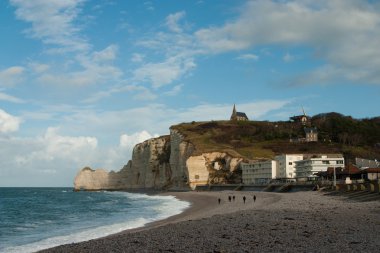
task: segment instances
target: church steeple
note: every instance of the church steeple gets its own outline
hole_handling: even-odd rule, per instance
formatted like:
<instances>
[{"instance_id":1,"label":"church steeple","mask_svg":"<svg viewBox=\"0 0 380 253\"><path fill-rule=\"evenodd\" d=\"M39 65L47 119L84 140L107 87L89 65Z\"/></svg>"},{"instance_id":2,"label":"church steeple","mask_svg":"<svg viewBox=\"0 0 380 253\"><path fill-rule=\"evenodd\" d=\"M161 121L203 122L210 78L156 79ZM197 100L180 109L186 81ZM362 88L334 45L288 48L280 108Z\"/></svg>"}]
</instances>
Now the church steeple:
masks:
<instances>
[{"instance_id":1,"label":"church steeple","mask_svg":"<svg viewBox=\"0 0 380 253\"><path fill-rule=\"evenodd\" d=\"M237 119L237 115L236 108L235 104L234 104L232 113L230 119L231 120L236 120Z\"/></svg>"}]
</instances>

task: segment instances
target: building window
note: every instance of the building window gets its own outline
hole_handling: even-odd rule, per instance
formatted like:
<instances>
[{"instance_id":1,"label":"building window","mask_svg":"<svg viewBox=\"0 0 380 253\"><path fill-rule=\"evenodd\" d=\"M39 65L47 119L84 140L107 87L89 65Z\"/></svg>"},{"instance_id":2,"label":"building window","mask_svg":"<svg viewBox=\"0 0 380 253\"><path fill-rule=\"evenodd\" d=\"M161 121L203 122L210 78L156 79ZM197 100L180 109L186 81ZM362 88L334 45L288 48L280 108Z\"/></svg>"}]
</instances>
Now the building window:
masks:
<instances>
[{"instance_id":1,"label":"building window","mask_svg":"<svg viewBox=\"0 0 380 253\"><path fill-rule=\"evenodd\" d=\"M289 165L292 165L292 162L289 162Z\"/></svg>"},{"instance_id":2,"label":"building window","mask_svg":"<svg viewBox=\"0 0 380 253\"><path fill-rule=\"evenodd\" d=\"M339 160L338 159L337 164L343 164L343 161Z\"/></svg>"},{"instance_id":3,"label":"building window","mask_svg":"<svg viewBox=\"0 0 380 253\"><path fill-rule=\"evenodd\" d=\"M199 175L195 175L195 179L199 179Z\"/></svg>"},{"instance_id":4,"label":"building window","mask_svg":"<svg viewBox=\"0 0 380 253\"><path fill-rule=\"evenodd\" d=\"M330 162L328 161L322 161L323 164L330 164Z\"/></svg>"}]
</instances>

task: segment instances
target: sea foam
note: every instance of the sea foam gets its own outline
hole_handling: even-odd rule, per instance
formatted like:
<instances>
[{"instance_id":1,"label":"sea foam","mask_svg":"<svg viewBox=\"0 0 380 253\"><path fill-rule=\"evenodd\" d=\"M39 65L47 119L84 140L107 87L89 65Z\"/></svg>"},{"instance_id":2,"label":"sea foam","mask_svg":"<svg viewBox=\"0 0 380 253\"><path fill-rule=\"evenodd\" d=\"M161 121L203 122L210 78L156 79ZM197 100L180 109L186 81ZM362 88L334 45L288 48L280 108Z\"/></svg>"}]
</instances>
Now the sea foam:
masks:
<instances>
[{"instance_id":1,"label":"sea foam","mask_svg":"<svg viewBox=\"0 0 380 253\"><path fill-rule=\"evenodd\" d=\"M141 227L148 223L164 219L182 212L191 205L190 203L176 199L174 196L154 196L138 193L116 192L98 192L104 196L108 196L107 199L96 203L98 209L106 208L105 212L101 213L102 216L113 215L106 212L108 210L113 210L118 208L118 214L123 214L123 216L118 215L116 220L112 220L112 217L92 216L96 219L97 223L93 224L92 220L83 222L79 217L72 218L71 224L64 224L63 227L52 227L52 229L61 230L59 234L47 235L48 231L40 236L33 234L33 241L17 245L10 239L5 247L0 246L0 252L33 252L65 244L75 243L85 241L102 237L117 233L126 230ZM94 194L91 196L81 196L84 197L89 197L96 200L98 195ZM67 194L71 194L75 198L81 197L75 193L67 192ZM103 221L99 222L102 218L108 218ZM71 213L63 214L69 217ZM86 214L81 218L86 220ZM34 229L29 232L34 234ZM33 225L38 224L37 220ZM119 220L121 216L124 220ZM87 204L91 205L92 201ZM23 224L28 226L31 224Z\"/></svg>"}]
</instances>

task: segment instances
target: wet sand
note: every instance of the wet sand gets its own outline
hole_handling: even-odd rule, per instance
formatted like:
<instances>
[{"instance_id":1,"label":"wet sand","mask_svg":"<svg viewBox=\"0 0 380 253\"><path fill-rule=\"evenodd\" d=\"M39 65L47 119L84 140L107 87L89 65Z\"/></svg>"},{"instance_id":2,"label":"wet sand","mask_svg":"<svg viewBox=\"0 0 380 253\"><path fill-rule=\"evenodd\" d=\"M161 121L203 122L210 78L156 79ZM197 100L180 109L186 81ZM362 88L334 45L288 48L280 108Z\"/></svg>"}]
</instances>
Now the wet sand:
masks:
<instances>
[{"instance_id":1,"label":"wet sand","mask_svg":"<svg viewBox=\"0 0 380 253\"><path fill-rule=\"evenodd\" d=\"M321 192L267 193L261 192L240 192L224 191L222 192L181 192L165 193L169 195L174 195L178 198L192 203L191 207L182 213L165 220L151 223L144 227L126 231L106 237L79 243L63 245L40 252L344 252L378 252L380 247L380 201L366 202L351 201L341 196L326 196ZM235 201L228 202L228 197L235 195ZM257 196L256 202L253 201L253 195ZM246 203L243 202L243 196L246 196ZM218 205L218 198L222 200Z\"/></svg>"}]
</instances>

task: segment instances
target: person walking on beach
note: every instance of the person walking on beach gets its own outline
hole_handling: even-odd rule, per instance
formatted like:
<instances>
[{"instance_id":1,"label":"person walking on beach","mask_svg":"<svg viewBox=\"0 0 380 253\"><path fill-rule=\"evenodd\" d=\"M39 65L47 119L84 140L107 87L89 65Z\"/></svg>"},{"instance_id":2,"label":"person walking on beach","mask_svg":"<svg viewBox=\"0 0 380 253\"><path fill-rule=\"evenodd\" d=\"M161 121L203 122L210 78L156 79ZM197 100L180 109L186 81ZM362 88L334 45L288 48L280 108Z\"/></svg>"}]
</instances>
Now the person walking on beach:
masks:
<instances>
[{"instance_id":1,"label":"person walking on beach","mask_svg":"<svg viewBox=\"0 0 380 253\"><path fill-rule=\"evenodd\" d=\"M254 203L256 200L256 195L254 195L253 197Z\"/></svg>"},{"instance_id":2,"label":"person walking on beach","mask_svg":"<svg viewBox=\"0 0 380 253\"><path fill-rule=\"evenodd\" d=\"M228 196L228 199L230 203L231 201L231 196Z\"/></svg>"},{"instance_id":3,"label":"person walking on beach","mask_svg":"<svg viewBox=\"0 0 380 253\"><path fill-rule=\"evenodd\" d=\"M233 201L235 201L235 196L231 197L233 198Z\"/></svg>"},{"instance_id":4,"label":"person walking on beach","mask_svg":"<svg viewBox=\"0 0 380 253\"><path fill-rule=\"evenodd\" d=\"M243 196L243 201L245 205L246 198L247 197Z\"/></svg>"},{"instance_id":5,"label":"person walking on beach","mask_svg":"<svg viewBox=\"0 0 380 253\"><path fill-rule=\"evenodd\" d=\"M218 199L218 203L220 204L221 203L221 199L219 197Z\"/></svg>"}]
</instances>

